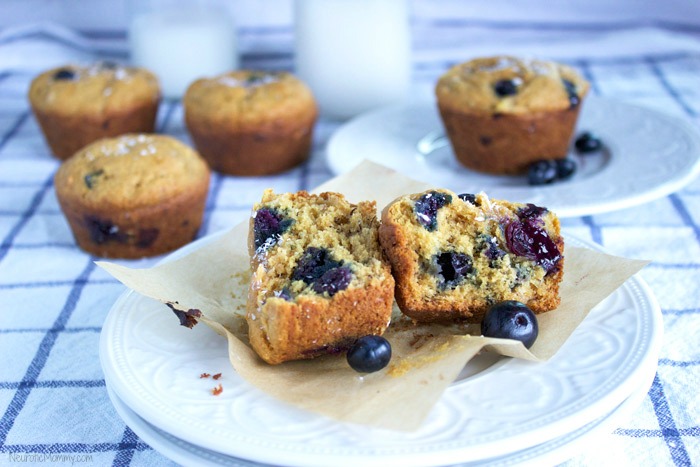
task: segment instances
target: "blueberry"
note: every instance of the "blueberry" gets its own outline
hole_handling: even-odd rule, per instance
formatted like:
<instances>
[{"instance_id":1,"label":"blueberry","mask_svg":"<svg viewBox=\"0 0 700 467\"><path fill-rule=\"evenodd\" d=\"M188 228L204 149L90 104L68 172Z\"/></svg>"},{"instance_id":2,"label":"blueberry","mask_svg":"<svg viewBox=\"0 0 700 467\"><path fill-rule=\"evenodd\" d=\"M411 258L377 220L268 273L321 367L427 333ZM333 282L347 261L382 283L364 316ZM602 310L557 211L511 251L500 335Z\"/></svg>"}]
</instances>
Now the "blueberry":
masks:
<instances>
[{"instance_id":1,"label":"blueberry","mask_svg":"<svg viewBox=\"0 0 700 467\"><path fill-rule=\"evenodd\" d=\"M352 279L352 273L350 269L346 267L337 267L327 271L312 283L312 289L319 294L326 292L331 296L335 295L338 292L347 288Z\"/></svg>"},{"instance_id":2,"label":"blueberry","mask_svg":"<svg viewBox=\"0 0 700 467\"><path fill-rule=\"evenodd\" d=\"M517 212L517 216L521 219L536 218L543 216L548 210L547 208L538 206L531 203L527 203L524 207L520 208Z\"/></svg>"},{"instance_id":3,"label":"blueberry","mask_svg":"<svg viewBox=\"0 0 700 467\"><path fill-rule=\"evenodd\" d=\"M293 295L292 297L292 293L289 288L285 286L280 290L274 291L273 294L274 297L280 298L286 301L292 301Z\"/></svg>"},{"instance_id":4,"label":"blueberry","mask_svg":"<svg viewBox=\"0 0 700 467\"><path fill-rule=\"evenodd\" d=\"M463 194L459 194L458 197L462 200L473 205L477 205L476 198L476 194L464 193Z\"/></svg>"},{"instance_id":5,"label":"blueberry","mask_svg":"<svg viewBox=\"0 0 700 467\"><path fill-rule=\"evenodd\" d=\"M293 280L301 280L308 284L310 284L321 277L329 270L340 267L342 263L333 259L327 249L315 247L309 247L304 252L298 262L296 267L293 272L291 278Z\"/></svg>"},{"instance_id":6,"label":"blueberry","mask_svg":"<svg viewBox=\"0 0 700 467\"><path fill-rule=\"evenodd\" d=\"M487 337L510 339L521 341L528 350L534 343L538 335L538 323L535 314L525 304L515 301L502 301L491 306L489 310L487 311L481 324L481 334Z\"/></svg>"},{"instance_id":7,"label":"blueberry","mask_svg":"<svg viewBox=\"0 0 700 467\"><path fill-rule=\"evenodd\" d=\"M100 169L89 173L84 176L84 182L88 189L92 189L96 184L99 177L104 174L104 169Z\"/></svg>"},{"instance_id":8,"label":"blueberry","mask_svg":"<svg viewBox=\"0 0 700 467\"><path fill-rule=\"evenodd\" d=\"M493 84L494 91L499 97L503 97L517 94L518 90L517 85L514 80L500 80Z\"/></svg>"},{"instance_id":9,"label":"blueberry","mask_svg":"<svg viewBox=\"0 0 700 467\"><path fill-rule=\"evenodd\" d=\"M579 135L576 139L574 145L577 151L582 154L586 154L598 151L602 149L603 145L601 140L596 136L590 132L586 131Z\"/></svg>"},{"instance_id":10,"label":"blueberry","mask_svg":"<svg viewBox=\"0 0 700 467\"><path fill-rule=\"evenodd\" d=\"M557 180L557 167L555 162L551 160L540 160L530 165L528 169L528 183L533 186L549 184Z\"/></svg>"},{"instance_id":11,"label":"blueberry","mask_svg":"<svg viewBox=\"0 0 700 467\"><path fill-rule=\"evenodd\" d=\"M414 209L419 223L425 227L429 231L433 231L437 229L437 213L439 209L452 202L452 196L450 195L435 191L431 191L421 196L415 203Z\"/></svg>"},{"instance_id":12,"label":"blueberry","mask_svg":"<svg viewBox=\"0 0 700 467\"><path fill-rule=\"evenodd\" d=\"M464 253L452 252L444 252L434 256L434 261L436 273L440 287L445 288L452 288L456 286L465 279L465 277L474 272L472 258Z\"/></svg>"},{"instance_id":13,"label":"blueberry","mask_svg":"<svg viewBox=\"0 0 700 467\"><path fill-rule=\"evenodd\" d=\"M544 223L542 219L538 217L529 217L511 221L505 226L504 231L507 247L511 252L518 256L524 257L535 262L546 270L547 274L558 270L560 261L562 257L560 252L557 246L544 229Z\"/></svg>"},{"instance_id":14,"label":"blueberry","mask_svg":"<svg viewBox=\"0 0 700 467\"><path fill-rule=\"evenodd\" d=\"M62 68L55 72L53 76L54 81L55 80L72 80L76 79L76 75L74 71L71 70L66 68Z\"/></svg>"},{"instance_id":15,"label":"blueberry","mask_svg":"<svg viewBox=\"0 0 700 467\"><path fill-rule=\"evenodd\" d=\"M572 159L567 158L556 160L557 174L557 179L561 181L566 180L572 177L575 172L577 168L575 161Z\"/></svg>"},{"instance_id":16,"label":"blueberry","mask_svg":"<svg viewBox=\"0 0 700 467\"><path fill-rule=\"evenodd\" d=\"M93 243L100 245L109 242L127 243L128 239L127 234L121 231L117 225L113 224L110 220L107 220L94 216L89 215L84 217L84 223L90 234L90 237Z\"/></svg>"},{"instance_id":17,"label":"blueberry","mask_svg":"<svg viewBox=\"0 0 700 467\"><path fill-rule=\"evenodd\" d=\"M565 79L562 80L565 89L568 95L570 106L570 108L575 108L580 102L580 98L577 93L576 85L572 81Z\"/></svg>"},{"instance_id":18,"label":"blueberry","mask_svg":"<svg viewBox=\"0 0 700 467\"><path fill-rule=\"evenodd\" d=\"M497 260L501 258L506 255L506 252L500 248L497 238L492 236L483 234L479 239L478 247L487 258L493 261Z\"/></svg>"},{"instance_id":19,"label":"blueberry","mask_svg":"<svg viewBox=\"0 0 700 467\"><path fill-rule=\"evenodd\" d=\"M276 242L281 236L293 223L292 219L286 218L273 209L269 208L262 208L255 213L253 231L254 239L254 243L256 250L270 246Z\"/></svg>"},{"instance_id":20,"label":"blueberry","mask_svg":"<svg viewBox=\"0 0 700 467\"><path fill-rule=\"evenodd\" d=\"M365 373L370 373L378 371L387 366L391 358L392 351L390 343L384 337L373 335L369 335L359 338L351 347L347 353L347 361L351 368L358 372Z\"/></svg>"}]
</instances>

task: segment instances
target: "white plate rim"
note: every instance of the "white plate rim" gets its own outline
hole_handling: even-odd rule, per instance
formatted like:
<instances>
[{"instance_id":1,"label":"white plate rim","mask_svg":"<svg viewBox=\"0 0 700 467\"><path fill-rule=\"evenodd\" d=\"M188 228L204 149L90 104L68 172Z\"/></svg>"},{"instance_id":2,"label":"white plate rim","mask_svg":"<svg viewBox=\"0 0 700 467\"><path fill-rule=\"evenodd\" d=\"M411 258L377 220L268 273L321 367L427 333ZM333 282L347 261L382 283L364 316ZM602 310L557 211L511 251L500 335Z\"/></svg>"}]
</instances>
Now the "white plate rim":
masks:
<instances>
[{"instance_id":1,"label":"white plate rim","mask_svg":"<svg viewBox=\"0 0 700 467\"><path fill-rule=\"evenodd\" d=\"M140 400L115 370L110 337L114 321L121 312L121 307L130 299L149 300L128 289L116 300L105 321L100 338L100 359L107 383L125 403L141 417L158 428L180 438L186 438L199 446L226 454L255 461L304 466L311 465L326 465L331 457L337 465L353 465L360 461L367 465L383 465L388 461L401 460L403 465L435 465L491 458L489 450L499 445L501 439L492 439L480 446L451 446L441 450L415 450L407 453L392 447L382 451L374 449L363 452L348 450L325 451L313 453L304 452L304 447L293 446L289 451L262 450L248 439L232 450L229 439L225 446L204 434L192 433L189 426L172 425L171 420L159 418L161 414L153 409L153 402ZM540 443L572 431L608 413L628 397L643 379L644 367L656 366L661 340L662 327L659 306L651 291L641 278L633 276L622 287L632 287L632 293L638 298L644 298L650 321L648 325L650 334L645 353L639 355L639 364L623 383L619 384L603 397L582 409L574 410L577 423L571 424L571 414L549 423L545 428L531 430L529 436L521 436L511 433L507 448L500 446L501 453L518 451L532 446L533 432ZM195 241L166 257L164 261L187 255L225 232L220 232ZM605 251L601 246L565 234L568 243L578 244L599 251ZM524 363L513 359L500 366L518 365Z\"/></svg>"},{"instance_id":2,"label":"white plate rim","mask_svg":"<svg viewBox=\"0 0 700 467\"><path fill-rule=\"evenodd\" d=\"M537 187L527 187L523 181L523 187L515 188L491 186L488 181L490 177L462 168L469 178L465 179L465 183L477 183L481 189L494 197L547 206L561 218L598 214L628 208L649 202L680 190L700 174L700 131L684 118L670 115L647 107L604 97L588 96L579 120L579 127L605 134L604 142L626 150L618 151L625 159L608 167L592 177ZM588 113L601 107L605 110L627 111L628 115L637 115L636 119L647 118L668 128L675 128L688 138L691 149L688 154L679 153L679 157L687 157L685 170L672 173L663 180L637 186L631 191L622 190L594 200L571 202L572 193L595 193L601 185L607 186L628 176L626 169L634 170L636 166L634 157L640 155L626 147L637 143L623 135L612 137L606 128L616 121L587 121ZM366 152L356 150L351 146L362 137L358 135L360 128L369 128L373 133L373 137L385 140L392 138L382 127L381 122L401 122L409 114L422 113L430 129L426 128L426 133L442 129L435 102L425 100L404 102L373 110L349 120L333 132L326 146L326 163L334 175L343 174L365 159L386 165L407 175L423 179L426 175L407 171L413 164L402 161L387 162L384 153L367 156ZM438 180L424 180L458 192L468 191L459 186L451 186ZM415 135L416 142L424 135Z\"/></svg>"},{"instance_id":3,"label":"white plate rim","mask_svg":"<svg viewBox=\"0 0 700 467\"><path fill-rule=\"evenodd\" d=\"M582 453L594 438L610 432L615 427L628 418L641 404L651 386L656 371L653 367L644 383L617 407L608 414L570 433L535 446L520 451L479 462L484 467L494 467L510 465L556 465ZM119 416L141 439L154 449L170 459L183 465L250 467L255 467L263 465L256 462L238 458L206 449L178 438L150 424L133 411L125 402L121 400L111 387L106 385L108 396Z\"/></svg>"}]
</instances>

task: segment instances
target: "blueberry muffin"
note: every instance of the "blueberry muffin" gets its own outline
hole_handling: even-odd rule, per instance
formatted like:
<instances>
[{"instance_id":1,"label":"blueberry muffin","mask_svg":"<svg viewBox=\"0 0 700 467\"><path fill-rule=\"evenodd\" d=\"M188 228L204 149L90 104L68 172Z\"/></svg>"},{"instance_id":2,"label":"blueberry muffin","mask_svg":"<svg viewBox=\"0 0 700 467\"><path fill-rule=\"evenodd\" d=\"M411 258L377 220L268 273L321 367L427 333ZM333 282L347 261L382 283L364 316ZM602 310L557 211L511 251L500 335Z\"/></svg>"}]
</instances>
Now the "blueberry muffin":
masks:
<instances>
[{"instance_id":1,"label":"blueberry muffin","mask_svg":"<svg viewBox=\"0 0 700 467\"><path fill-rule=\"evenodd\" d=\"M378 239L378 220L374 201L350 205L341 194L329 193L314 195L303 192L276 195L267 189L261 201L254 206L250 223L249 245L252 273L247 312L250 342L254 350L268 363L275 364L290 360L311 358L321 354L338 352L347 349L357 338L367 335L381 335L389 324L393 301L394 283L389 266L382 254Z\"/></svg>"},{"instance_id":2,"label":"blueberry muffin","mask_svg":"<svg viewBox=\"0 0 700 467\"><path fill-rule=\"evenodd\" d=\"M273 174L287 170L300 164L308 158L312 141L312 132L318 113L314 98L307 86L290 74L281 72L235 71L217 77L197 80L187 90L183 99L186 125L196 147L214 170L227 174L248 176Z\"/></svg>"},{"instance_id":3,"label":"blueberry muffin","mask_svg":"<svg viewBox=\"0 0 700 467\"><path fill-rule=\"evenodd\" d=\"M29 101L46 140L53 154L60 159L66 159L88 144L105 137L113 137L128 133L153 133L160 97L160 88L156 77L145 69L126 67L110 62L102 62L89 66L69 65L47 71L39 75L32 81L29 92Z\"/></svg>"},{"instance_id":4,"label":"blueberry muffin","mask_svg":"<svg viewBox=\"0 0 700 467\"><path fill-rule=\"evenodd\" d=\"M523 174L533 162L545 159L562 159L566 157L582 103L589 89L589 84L571 68L554 62L521 59L505 56L475 59L455 66L440 77L435 89L440 115L456 157L461 164L473 170L495 174Z\"/></svg>"},{"instance_id":5,"label":"blueberry muffin","mask_svg":"<svg viewBox=\"0 0 700 467\"><path fill-rule=\"evenodd\" d=\"M89 145L64 162L56 173L54 182L57 198L80 248L97 256L113 258L137 258L157 255L168 252L186 244L195 238L201 224L209 183L209 170L204 160L193 150L174 138L158 135L132 134L100 140Z\"/></svg>"},{"instance_id":6,"label":"blueberry muffin","mask_svg":"<svg viewBox=\"0 0 700 467\"><path fill-rule=\"evenodd\" d=\"M382 213L379 236L382 247L391 264L396 284L396 300L403 313L419 322L480 322L489 305L505 300L516 300L524 303L537 313L555 309L559 303L559 284L563 276L563 243L558 218L547 209L530 204L522 204L490 199L483 193L457 195L447 190L433 190L399 198L387 206Z\"/></svg>"}]
</instances>

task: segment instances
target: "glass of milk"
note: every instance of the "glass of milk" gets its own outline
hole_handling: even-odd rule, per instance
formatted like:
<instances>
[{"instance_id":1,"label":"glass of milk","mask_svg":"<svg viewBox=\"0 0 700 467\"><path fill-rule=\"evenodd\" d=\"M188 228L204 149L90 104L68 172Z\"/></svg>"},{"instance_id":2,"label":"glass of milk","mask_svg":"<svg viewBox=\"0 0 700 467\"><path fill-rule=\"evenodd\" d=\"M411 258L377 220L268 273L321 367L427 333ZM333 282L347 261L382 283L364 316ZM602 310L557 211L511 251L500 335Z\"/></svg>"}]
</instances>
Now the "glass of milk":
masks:
<instances>
[{"instance_id":1,"label":"glass of milk","mask_svg":"<svg viewBox=\"0 0 700 467\"><path fill-rule=\"evenodd\" d=\"M322 115L335 119L346 119L371 109L399 101L407 96L411 75L411 43L408 5L406 0L296 0L294 8L295 18L295 55L297 75L310 86L318 102Z\"/></svg>"},{"instance_id":2,"label":"glass of milk","mask_svg":"<svg viewBox=\"0 0 700 467\"><path fill-rule=\"evenodd\" d=\"M181 98L189 84L201 77L210 76L238 68L238 58L236 32L232 16L225 3L215 0L132 0L131 5L131 19L129 29L129 40L132 63L136 66L147 68L158 76L164 97L175 99Z\"/></svg>"}]
</instances>

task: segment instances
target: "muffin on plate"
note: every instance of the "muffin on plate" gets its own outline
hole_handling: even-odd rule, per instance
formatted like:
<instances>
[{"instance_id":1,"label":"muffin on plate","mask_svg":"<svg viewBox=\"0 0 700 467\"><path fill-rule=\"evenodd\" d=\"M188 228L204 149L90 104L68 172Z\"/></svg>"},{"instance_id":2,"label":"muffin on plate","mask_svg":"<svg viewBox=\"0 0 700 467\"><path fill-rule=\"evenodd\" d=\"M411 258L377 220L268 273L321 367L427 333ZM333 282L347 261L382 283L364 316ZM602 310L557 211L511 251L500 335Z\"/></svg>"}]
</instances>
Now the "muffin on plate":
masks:
<instances>
[{"instance_id":1,"label":"muffin on plate","mask_svg":"<svg viewBox=\"0 0 700 467\"><path fill-rule=\"evenodd\" d=\"M183 100L186 125L197 149L213 169L226 174L247 176L275 174L297 166L308 158L311 146L313 129L318 114L317 105L311 92L305 84L291 74L282 72L244 71L234 71L216 77L197 80L187 89Z\"/></svg>"},{"instance_id":2,"label":"muffin on plate","mask_svg":"<svg viewBox=\"0 0 700 467\"><path fill-rule=\"evenodd\" d=\"M375 202L348 203L342 195L330 192L313 195L306 192L275 194L268 189L260 202L254 205L250 223L249 240L252 274L247 310L250 343L259 356L268 363L275 364L290 360L304 359L345 350L359 338L368 335L381 335L389 324L393 303L394 283L389 265L382 253L378 239L378 222Z\"/></svg>"},{"instance_id":3,"label":"muffin on plate","mask_svg":"<svg viewBox=\"0 0 700 467\"><path fill-rule=\"evenodd\" d=\"M539 160L566 158L581 106L589 89L589 83L570 67L549 61L523 59L507 56L485 58L479 58L454 66L440 77L435 89L440 115L457 160L466 167L478 171L495 174L518 174L526 172L530 164Z\"/></svg>"},{"instance_id":4,"label":"muffin on plate","mask_svg":"<svg viewBox=\"0 0 700 467\"><path fill-rule=\"evenodd\" d=\"M54 155L60 159L66 159L88 144L102 138L118 136L127 133L153 133L160 97L159 84L155 75L145 69L128 67L109 62L101 62L88 66L69 65L47 71L39 75L32 81L29 92L29 101L46 141Z\"/></svg>"},{"instance_id":5,"label":"muffin on plate","mask_svg":"<svg viewBox=\"0 0 700 467\"><path fill-rule=\"evenodd\" d=\"M515 300L524 303L536 313L553 310L560 304L559 285L563 277L564 245L557 216L543 207L491 199L483 193L458 195L450 191L441 189L403 196L389 204L382 212L379 236L382 247L391 264L396 284L396 300L403 313L419 322L480 322L489 306L503 300Z\"/></svg>"},{"instance_id":6,"label":"muffin on plate","mask_svg":"<svg viewBox=\"0 0 700 467\"><path fill-rule=\"evenodd\" d=\"M131 134L100 140L89 145L64 162L56 173L54 182L57 198L79 247L88 253L108 258L140 258L166 253L192 241L200 228L209 186L210 173L205 161L193 150L172 137L160 135Z\"/></svg>"}]
</instances>

